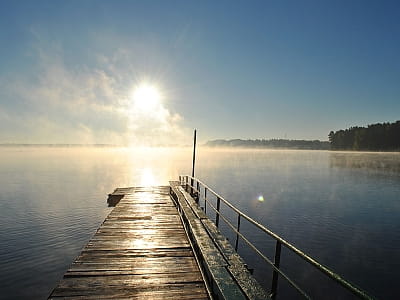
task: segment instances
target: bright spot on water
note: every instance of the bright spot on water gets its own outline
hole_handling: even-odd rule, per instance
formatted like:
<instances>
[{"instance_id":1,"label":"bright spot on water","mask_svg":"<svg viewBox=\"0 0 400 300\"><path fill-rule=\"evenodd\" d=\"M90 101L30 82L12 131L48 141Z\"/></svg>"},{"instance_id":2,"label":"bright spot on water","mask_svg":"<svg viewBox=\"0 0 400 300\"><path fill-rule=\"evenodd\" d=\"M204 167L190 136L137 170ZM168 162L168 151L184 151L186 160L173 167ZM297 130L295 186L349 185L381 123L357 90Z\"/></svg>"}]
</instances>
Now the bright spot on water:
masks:
<instances>
[{"instance_id":1,"label":"bright spot on water","mask_svg":"<svg viewBox=\"0 0 400 300\"><path fill-rule=\"evenodd\" d=\"M151 168L146 168L142 170L141 175L141 186L146 187L152 186L156 185L156 181Z\"/></svg>"},{"instance_id":2,"label":"bright spot on water","mask_svg":"<svg viewBox=\"0 0 400 300\"><path fill-rule=\"evenodd\" d=\"M264 198L261 194L258 198L259 203L260 202L264 202Z\"/></svg>"}]
</instances>

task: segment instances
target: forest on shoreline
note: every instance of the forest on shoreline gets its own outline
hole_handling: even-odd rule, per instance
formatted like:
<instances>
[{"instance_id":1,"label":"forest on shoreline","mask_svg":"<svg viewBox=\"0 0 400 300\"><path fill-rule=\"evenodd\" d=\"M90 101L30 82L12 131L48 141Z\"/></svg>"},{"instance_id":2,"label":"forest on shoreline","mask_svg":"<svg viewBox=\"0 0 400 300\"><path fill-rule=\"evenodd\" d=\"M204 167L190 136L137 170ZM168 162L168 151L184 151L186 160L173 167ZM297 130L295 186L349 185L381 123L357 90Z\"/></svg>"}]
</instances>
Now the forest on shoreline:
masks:
<instances>
[{"instance_id":1,"label":"forest on shoreline","mask_svg":"<svg viewBox=\"0 0 400 300\"><path fill-rule=\"evenodd\" d=\"M329 141L311 140L265 139L229 139L231 140L220 139L208 141L204 146L213 147L229 147L252 148L293 149L316 150L341 150L364 151L400 151L400 120L393 123L379 123L368 125L365 127L351 127L347 129L335 131L331 131L328 136Z\"/></svg>"},{"instance_id":2,"label":"forest on shoreline","mask_svg":"<svg viewBox=\"0 0 400 300\"><path fill-rule=\"evenodd\" d=\"M332 131L328 134L330 145L332 150L343 150L366 151L400 151L400 120L393 123L378 123L369 125L366 127L351 127L347 129L334 132Z\"/></svg>"},{"instance_id":3,"label":"forest on shoreline","mask_svg":"<svg viewBox=\"0 0 400 300\"><path fill-rule=\"evenodd\" d=\"M253 148L265 148L288 149L293 149L316 150L330 150L330 144L328 141L310 140L299 140L277 139L272 139L268 140L262 139L256 139L254 140L250 139L246 140L240 139L235 139L229 140L220 139L216 140L208 141L204 146L213 147L230 147Z\"/></svg>"}]
</instances>

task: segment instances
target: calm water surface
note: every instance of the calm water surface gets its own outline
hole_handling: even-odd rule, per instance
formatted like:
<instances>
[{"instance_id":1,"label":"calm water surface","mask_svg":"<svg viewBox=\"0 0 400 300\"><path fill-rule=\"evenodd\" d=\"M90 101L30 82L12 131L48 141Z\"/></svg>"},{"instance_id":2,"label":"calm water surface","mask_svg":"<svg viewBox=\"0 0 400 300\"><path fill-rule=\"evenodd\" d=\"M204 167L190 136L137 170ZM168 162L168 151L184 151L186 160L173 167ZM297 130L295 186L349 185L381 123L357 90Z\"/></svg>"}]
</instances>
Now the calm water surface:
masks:
<instances>
[{"instance_id":1,"label":"calm water surface","mask_svg":"<svg viewBox=\"0 0 400 300\"><path fill-rule=\"evenodd\" d=\"M319 151L270 150L216 150L199 148L196 175L223 196L245 212L324 264L380 299L396 299L400 292L398 282L400 262L400 153L355 153ZM189 173L191 164L191 149L60 148L2 147L0 154L0 299L43 299L47 297L70 264L93 234L110 210L106 204L107 195L117 187L168 184L168 180L176 180L179 174ZM283 250L281 264L287 273L291 275L317 299L343 299L352 297L330 283L301 260ZM271 271L268 267L258 268L261 264L249 249L242 246L240 252L255 269L255 275L269 288ZM252 231L244 223L243 230L272 258L274 245L271 240L262 238L260 233ZM280 280L279 299L296 298L295 294ZM257 201L261 194L265 201ZM225 234L232 239L228 230Z\"/></svg>"}]
</instances>

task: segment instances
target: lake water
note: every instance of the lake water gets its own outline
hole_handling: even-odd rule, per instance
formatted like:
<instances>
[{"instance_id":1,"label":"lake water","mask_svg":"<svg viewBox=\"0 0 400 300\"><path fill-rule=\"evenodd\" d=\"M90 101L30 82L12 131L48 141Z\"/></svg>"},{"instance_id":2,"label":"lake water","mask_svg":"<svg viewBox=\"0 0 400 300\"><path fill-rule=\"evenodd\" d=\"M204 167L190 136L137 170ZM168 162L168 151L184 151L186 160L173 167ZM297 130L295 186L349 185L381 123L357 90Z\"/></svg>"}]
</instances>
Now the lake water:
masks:
<instances>
[{"instance_id":1,"label":"lake water","mask_svg":"<svg viewBox=\"0 0 400 300\"><path fill-rule=\"evenodd\" d=\"M320 262L380 299L396 299L400 293L398 282L400 262L400 153L372 153L278 150L222 150L199 148L195 175L242 210ZM161 149L90 148L0 147L0 299L43 299L47 297L68 267L110 211L106 203L107 195L117 187L168 184L168 180L177 180L179 174L189 174L191 166L191 149ZM283 249L280 265L316 298L331 299L352 298L300 260ZM251 251L242 246L240 251L262 283L269 287L270 268L262 267ZM243 231L248 234L272 257L273 242L243 226ZM295 298L293 293L280 278L279 299ZM261 194L265 201L257 200Z\"/></svg>"}]
</instances>

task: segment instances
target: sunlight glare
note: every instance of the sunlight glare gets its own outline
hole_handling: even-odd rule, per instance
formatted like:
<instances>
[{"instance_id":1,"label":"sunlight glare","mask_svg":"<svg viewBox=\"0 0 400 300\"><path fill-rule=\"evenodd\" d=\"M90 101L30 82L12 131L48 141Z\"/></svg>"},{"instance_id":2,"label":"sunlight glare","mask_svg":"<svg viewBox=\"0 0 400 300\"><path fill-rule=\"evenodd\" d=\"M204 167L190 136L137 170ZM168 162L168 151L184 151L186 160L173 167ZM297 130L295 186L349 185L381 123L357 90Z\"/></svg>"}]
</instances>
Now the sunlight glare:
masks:
<instances>
[{"instance_id":1,"label":"sunlight glare","mask_svg":"<svg viewBox=\"0 0 400 300\"><path fill-rule=\"evenodd\" d=\"M141 179L141 186L145 187L154 186L156 185L155 178L151 169L147 168L146 168L142 170Z\"/></svg>"},{"instance_id":2,"label":"sunlight glare","mask_svg":"<svg viewBox=\"0 0 400 300\"><path fill-rule=\"evenodd\" d=\"M159 90L154 85L146 84L140 84L134 91L133 95L133 99L135 108L136 108L142 111L142 112L149 113L154 110L160 105L161 97Z\"/></svg>"}]
</instances>

